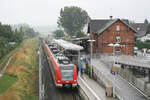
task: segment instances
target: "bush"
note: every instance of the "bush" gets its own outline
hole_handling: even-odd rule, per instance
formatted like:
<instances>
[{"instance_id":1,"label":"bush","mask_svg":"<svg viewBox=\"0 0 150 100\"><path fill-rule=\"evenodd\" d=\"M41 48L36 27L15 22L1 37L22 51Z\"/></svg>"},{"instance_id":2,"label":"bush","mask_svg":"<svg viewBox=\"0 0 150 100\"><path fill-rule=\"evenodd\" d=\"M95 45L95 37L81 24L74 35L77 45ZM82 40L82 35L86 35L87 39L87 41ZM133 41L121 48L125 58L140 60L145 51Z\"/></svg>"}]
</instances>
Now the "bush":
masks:
<instances>
[{"instance_id":1,"label":"bush","mask_svg":"<svg viewBox=\"0 0 150 100\"><path fill-rule=\"evenodd\" d=\"M91 78L92 78L91 75L91 65L90 67L88 62L84 63L86 64L85 74L86 74Z\"/></svg>"}]
</instances>

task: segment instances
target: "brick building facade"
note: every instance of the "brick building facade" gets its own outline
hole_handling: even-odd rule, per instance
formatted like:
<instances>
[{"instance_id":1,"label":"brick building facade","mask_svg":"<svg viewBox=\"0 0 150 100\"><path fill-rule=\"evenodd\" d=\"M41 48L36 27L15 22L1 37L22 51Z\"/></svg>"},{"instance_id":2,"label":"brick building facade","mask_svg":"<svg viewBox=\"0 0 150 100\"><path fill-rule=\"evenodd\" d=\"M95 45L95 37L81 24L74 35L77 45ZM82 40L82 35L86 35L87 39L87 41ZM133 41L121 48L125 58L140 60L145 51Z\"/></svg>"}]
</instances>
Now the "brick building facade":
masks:
<instances>
[{"instance_id":1,"label":"brick building facade","mask_svg":"<svg viewBox=\"0 0 150 100\"><path fill-rule=\"evenodd\" d=\"M90 33L90 34L91 39L97 40L93 43L93 53L112 53L114 52L118 54L134 55L134 35L136 32L136 30L130 26L126 20L116 19L112 19L108 20L91 20L89 24L88 25L88 33ZM108 45L111 43L115 44L119 44L121 46L116 47L112 47Z\"/></svg>"}]
</instances>

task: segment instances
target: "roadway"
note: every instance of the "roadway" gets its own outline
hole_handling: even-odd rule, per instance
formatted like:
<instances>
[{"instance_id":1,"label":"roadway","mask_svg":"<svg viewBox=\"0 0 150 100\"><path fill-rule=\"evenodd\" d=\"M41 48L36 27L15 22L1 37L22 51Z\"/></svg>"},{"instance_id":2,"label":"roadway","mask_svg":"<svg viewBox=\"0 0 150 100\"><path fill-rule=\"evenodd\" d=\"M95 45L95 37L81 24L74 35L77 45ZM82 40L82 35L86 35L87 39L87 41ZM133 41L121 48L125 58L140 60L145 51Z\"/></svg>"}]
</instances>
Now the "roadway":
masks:
<instances>
[{"instance_id":1,"label":"roadway","mask_svg":"<svg viewBox=\"0 0 150 100\"><path fill-rule=\"evenodd\" d=\"M42 45L41 41L39 41L39 57L42 57L38 59L40 59L41 59L41 61L39 60L39 62L40 66L39 66L41 70L41 80L39 81L42 81L38 83L40 83L39 85L40 93L39 91L39 96L41 96L41 99L39 100L81 100L81 98L78 94L78 89L64 89L66 88L62 89L56 88L54 85L54 81L53 81L50 69L48 64L46 55L45 54L41 45Z\"/></svg>"}]
</instances>

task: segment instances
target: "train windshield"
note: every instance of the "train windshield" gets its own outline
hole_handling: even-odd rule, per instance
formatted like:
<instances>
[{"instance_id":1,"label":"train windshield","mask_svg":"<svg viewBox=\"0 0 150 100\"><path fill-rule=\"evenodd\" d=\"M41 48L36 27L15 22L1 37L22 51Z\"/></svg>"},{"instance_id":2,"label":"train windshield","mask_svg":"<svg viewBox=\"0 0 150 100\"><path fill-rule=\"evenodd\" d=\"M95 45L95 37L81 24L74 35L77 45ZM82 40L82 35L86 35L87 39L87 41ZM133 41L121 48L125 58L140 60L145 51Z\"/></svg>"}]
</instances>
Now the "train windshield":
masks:
<instances>
[{"instance_id":1,"label":"train windshield","mask_svg":"<svg viewBox=\"0 0 150 100\"><path fill-rule=\"evenodd\" d=\"M62 66L60 67L61 69L61 79L64 80L73 80L73 74L74 76L73 72L74 74L73 67L74 66Z\"/></svg>"}]
</instances>

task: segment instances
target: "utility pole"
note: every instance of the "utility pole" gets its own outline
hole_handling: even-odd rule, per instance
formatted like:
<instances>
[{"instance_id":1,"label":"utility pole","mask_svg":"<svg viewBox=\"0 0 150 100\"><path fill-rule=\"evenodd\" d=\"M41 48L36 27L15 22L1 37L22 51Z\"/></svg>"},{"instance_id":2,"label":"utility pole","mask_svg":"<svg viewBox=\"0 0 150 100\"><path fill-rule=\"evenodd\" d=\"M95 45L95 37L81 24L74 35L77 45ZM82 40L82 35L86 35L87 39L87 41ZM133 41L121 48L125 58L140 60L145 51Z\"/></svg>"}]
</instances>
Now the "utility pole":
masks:
<instances>
[{"instance_id":1,"label":"utility pole","mask_svg":"<svg viewBox=\"0 0 150 100\"><path fill-rule=\"evenodd\" d=\"M129 38L127 36L126 41L126 55L128 55L128 46Z\"/></svg>"}]
</instances>

